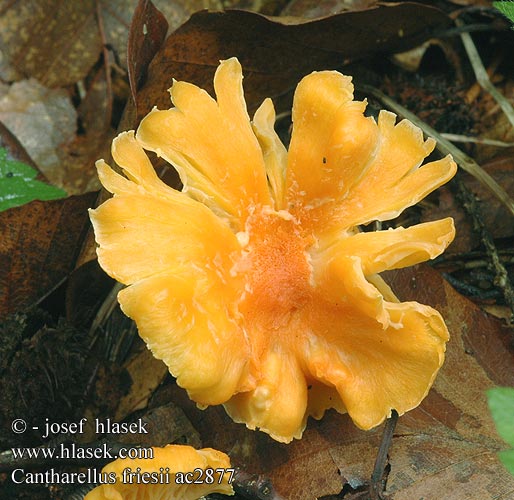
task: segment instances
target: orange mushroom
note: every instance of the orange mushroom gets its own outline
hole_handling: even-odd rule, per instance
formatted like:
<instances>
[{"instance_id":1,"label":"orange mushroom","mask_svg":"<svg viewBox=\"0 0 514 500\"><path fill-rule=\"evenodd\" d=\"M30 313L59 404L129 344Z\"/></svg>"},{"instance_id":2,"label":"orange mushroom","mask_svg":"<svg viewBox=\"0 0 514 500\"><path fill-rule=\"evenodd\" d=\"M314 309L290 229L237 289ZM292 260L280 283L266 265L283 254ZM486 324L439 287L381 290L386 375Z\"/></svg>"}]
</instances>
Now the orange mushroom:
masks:
<instances>
[{"instance_id":1,"label":"orange mushroom","mask_svg":"<svg viewBox=\"0 0 514 500\"><path fill-rule=\"evenodd\" d=\"M140 334L156 357L165 361L177 381L200 406L223 404L233 420L264 431L283 443L301 437L309 415L320 418L328 407L346 413L364 430L379 425L395 408L400 415L417 406L426 395L443 361L448 331L438 311L416 302L400 303L378 273L423 262L442 253L455 236L451 218L405 228L373 232L359 232L358 225L391 219L450 179L457 170L451 156L420 166L436 144L406 119L395 124L395 115L383 110L377 120L363 115L367 103L354 101L351 78L334 71L313 72L300 82L294 96L292 138L288 152L274 131L275 114L272 102L266 98L250 123L243 95L241 66L235 57L219 64L214 80L217 101L195 85L175 81L170 91L174 109L153 111L144 118L137 132L123 133L114 140L112 153L127 177L115 173L104 161L97 162L100 180L115 196L90 213L98 244L98 260L106 272L127 286L118 296L123 311L137 322ZM184 186L180 193L160 181L143 149L152 150L176 167Z\"/></svg>"},{"instance_id":2,"label":"orange mushroom","mask_svg":"<svg viewBox=\"0 0 514 500\"><path fill-rule=\"evenodd\" d=\"M234 469L231 468L229 457L222 452L209 448L197 450L189 446L181 445L168 445L163 448L153 447L153 458L130 459L128 458L115 460L104 467L101 475L102 483L87 494L84 500L156 500L166 498L172 498L176 500L196 500L208 494L217 493L228 495L234 494L231 484Z\"/></svg>"}]
</instances>

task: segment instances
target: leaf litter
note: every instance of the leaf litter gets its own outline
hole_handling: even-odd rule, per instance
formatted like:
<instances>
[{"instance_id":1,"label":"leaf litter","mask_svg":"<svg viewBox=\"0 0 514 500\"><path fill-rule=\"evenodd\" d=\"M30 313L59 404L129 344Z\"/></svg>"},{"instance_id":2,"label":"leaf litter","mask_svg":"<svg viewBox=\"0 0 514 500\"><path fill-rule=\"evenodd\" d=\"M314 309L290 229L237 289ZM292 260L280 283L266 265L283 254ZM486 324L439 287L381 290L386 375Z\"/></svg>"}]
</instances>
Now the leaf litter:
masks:
<instances>
[{"instance_id":1,"label":"leaf litter","mask_svg":"<svg viewBox=\"0 0 514 500\"><path fill-rule=\"evenodd\" d=\"M76 134L77 113L67 92L62 89L48 89L34 79L16 82L9 86L4 84L0 86L0 120L17 138L30 156L49 180L56 185L63 186L65 182L62 164L65 157L62 151L63 146L73 140Z\"/></svg>"}]
</instances>

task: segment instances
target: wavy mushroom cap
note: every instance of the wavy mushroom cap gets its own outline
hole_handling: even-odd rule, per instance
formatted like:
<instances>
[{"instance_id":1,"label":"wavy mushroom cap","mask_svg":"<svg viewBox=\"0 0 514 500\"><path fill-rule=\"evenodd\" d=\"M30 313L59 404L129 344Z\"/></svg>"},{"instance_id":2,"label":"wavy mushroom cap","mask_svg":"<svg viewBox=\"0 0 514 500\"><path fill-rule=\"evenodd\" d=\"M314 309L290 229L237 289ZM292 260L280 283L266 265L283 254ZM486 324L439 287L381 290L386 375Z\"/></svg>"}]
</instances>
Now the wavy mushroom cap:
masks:
<instances>
[{"instance_id":1,"label":"wavy mushroom cap","mask_svg":"<svg viewBox=\"0 0 514 500\"><path fill-rule=\"evenodd\" d=\"M118 459L105 466L102 470L102 476L116 478L112 484L102 484L93 489L85 496L84 500L159 500L163 499L184 500L196 500L212 493L220 493L226 495L234 495L234 490L229 482L231 475L227 469L231 468L229 457L222 452L209 448L197 450L189 446L181 445L168 445L163 448L153 447L153 458L137 459ZM198 480L189 485L184 482L185 473L190 473L189 481Z\"/></svg>"},{"instance_id":2,"label":"wavy mushroom cap","mask_svg":"<svg viewBox=\"0 0 514 500\"><path fill-rule=\"evenodd\" d=\"M213 79L217 100L192 84L176 81L170 91L174 107L168 110L154 110L144 118L137 132L122 133L113 143L112 155L127 177L117 174L102 161L97 162L100 180L114 196L90 214L97 238L99 262L108 274L128 286L118 296L123 311L137 322L140 334L156 357L163 360L192 399L202 406L223 404L233 420L264 431L277 440L287 442L302 435L309 415L320 418L328 407L347 413L360 428L369 429L381 423L395 408L400 415L417 406L426 395L444 359L448 331L438 311L416 302L400 303L378 273L423 262L442 253L455 236L452 218L402 228L361 233L358 225L391 219L450 179L457 169L450 156L421 166L436 144L406 119L396 124L395 115L383 110L377 120L363 115L367 103L354 101L351 78L334 71L313 72L299 83L294 97L292 138L288 152L274 130L275 113L271 100L265 99L250 123L243 96L241 64L234 58L221 62ZM184 186L180 193L160 181L143 149L153 151L177 168Z\"/></svg>"}]
</instances>

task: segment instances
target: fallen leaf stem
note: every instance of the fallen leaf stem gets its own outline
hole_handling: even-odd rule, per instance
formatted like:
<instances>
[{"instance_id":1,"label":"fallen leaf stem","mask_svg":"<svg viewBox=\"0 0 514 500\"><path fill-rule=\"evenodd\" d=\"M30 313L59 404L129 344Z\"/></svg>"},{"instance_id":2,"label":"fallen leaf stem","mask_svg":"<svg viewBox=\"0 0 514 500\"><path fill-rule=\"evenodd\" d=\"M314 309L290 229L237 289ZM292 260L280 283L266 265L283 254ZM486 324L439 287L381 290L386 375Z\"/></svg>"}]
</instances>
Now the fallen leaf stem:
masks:
<instances>
[{"instance_id":1,"label":"fallen leaf stem","mask_svg":"<svg viewBox=\"0 0 514 500\"><path fill-rule=\"evenodd\" d=\"M394 431L399 416L396 410L392 409L390 417L386 421L380 445L371 478L370 489L370 496L371 500L379 500L383 498L382 493L385 488L384 474L386 466L388 454L392 441Z\"/></svg>"},{"instance_id":2,"label":"fallen leaf stem","mask_svg":"<svg viewBox=\"0 0 514 500\"><path fill-rule=\"evenodd\" d=\"M490 264L485 259L487 258L487 254L483 251L471 251L469 252L461 253L456 255L454 254L442 255L436 258L432 261L433 267L437 268L444 265L449 264L464 269L473 269L486 267ZM506 249L498 250L498 254L502 262L507 265L514 264L514 250Z\"/></svg>"},{"instance_id":3,"label":"fallen leaf stem","mask_svg":"<svg viewBox=\"0 0 514 500\"><path fill-rule=\"evenodd\" d=\"M491 95L501 108L513 127L514 127L514 109L510 103L496 88L492 83L482 61L474 43L469 33L467 32L462 32L460 36L476 77L477 81L483 89ZM458 27L466 26L461 20L456 19L456 23Z\"/></svg>"},{"instance_id":4,"label":"fallen leaf stem","mask_svg":"<svg viewBox=\"0 0 514 500\"><path fill-rule=\"evenodd\" d=\"M466 143L481 144L497 147L501 147L510 148L514 146L514 142L507 142L485 138L473 137L462 135L446 133L442 133L441 136L450 141Z\"/></svg>"}]
</instances>

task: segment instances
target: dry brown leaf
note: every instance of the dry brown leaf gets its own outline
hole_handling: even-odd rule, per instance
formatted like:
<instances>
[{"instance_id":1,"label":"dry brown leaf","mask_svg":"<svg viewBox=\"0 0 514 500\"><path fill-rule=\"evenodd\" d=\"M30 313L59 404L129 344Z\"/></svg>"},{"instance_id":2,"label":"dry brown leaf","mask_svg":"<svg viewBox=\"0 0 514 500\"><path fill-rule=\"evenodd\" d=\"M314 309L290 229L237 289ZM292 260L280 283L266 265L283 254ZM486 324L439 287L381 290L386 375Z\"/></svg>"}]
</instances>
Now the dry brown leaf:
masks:
<instances>
[{"instance_id":1,"label":"dry brown leaf","mask_svg":"<svg viewBox=\"0 0 514 500\"><path fill-rule=\"evenodd\" d=\"M91 207L96 197L96 192L78 196L74 196L60 200L43 202L35 201L23 206L10 209L0 214L0 263L0 316L18 311L31 305L50 291L73 270L80 245L89 224L87 209Z\"/></svg>"},{"instance_id":2,"label":"dry brown leaf","mask_svg":"<svg viewBox=\"0 0 514 500\"><path fill-rule=\"evenodd\" d=\"M48 89L35 80L31 79L17 82L10 86L0 84L0 119L18 140L49 181L53 184L61 187L66 185L64 174L61 164L65 156L60 148L75 137L76 129L77 114L68 95L64 90L56 89Z\"/></svg>"},{"instance_id":3,"label":"dry brown leaf","mask_svg":"<svg viewBox=\"0 0 514 500\"><path fill-rule=\"evenodd\" d=\"M140 0L134 13L130 27L128 42L128 53L130 56L128 59L128 73L133 101L137 105L136 96L138 90L146 77L146 73L148 66L164 40L168 29L168 23L160 11L158 11L150 0Z\"/></svg>"},{"instance_id":4,"label":"dry brown leaf","mask_svg":"<svg viewBox=\"0 0 514 500\"><path fill-rule=\"evenodd\" d=\"M162 447L168 444L173 443L187 444L200 449L202 445L199 435L180 408L174 404L168 403L168 404L148 410L139 417L147 430L147 434L138 434L113 435L113 440L125 443L135 444L141 446L158 446Z\"/></svg>"},{"instance_id":5,"label":"dry brown leaf","mask_svg":"<svg viewBox=\"0 0 514 500\"><path fill-rule=\"evenodd\" d=\"M39 80L48 87L61 87L71 85L83 79L98 59L104 45L114 52L117 64L125 68L127 64L127 47L128 31L132 16L138 0L113 0L109 2L101 2L97 0L83 0L79 2L72 2L61 0L37 0L13 2L8 0L0 0L0 51L3 55L0 59L0 78L5 81L13 81L33 77ZM211 0L206 2L201 0L180 0L173 2L165 0L155 0L154 4L163 12L173 30L187 19L193 12L205 8L223 8L222 2Z\"/></svg>"},{"instance_id":6,"label":"dry brown leaf","mask_svg":"<svg viewBox=\"0 0 514 500\"><path fill-rule=\"evenodd\" d=\"M198 12L170 36L149 66L147 82L138 94L138 110L140 118L155 106L164 109L171 107L167 90L171 85L173 78L194 83L212 92L212 78L219 61L234 56L238 57L244 69L246 101L250 110L254 110L265 97L276 97L288 91L305 74L316 69L340 68L343 64L375 54L406 50L428 38L435 29L447 26L450 22L449 18L439 10L422 5L405 3L340 14L311 22L300 22L296 19L270 18L246 11Z\"/></svg>"},{"instance_id":7,"label":"dry brown leaf","mask_svg":"<svg viewBox=\"0 0 514 500\"><path fill-rule=\"evenodd\" d=\"M125 65L126 53L125 48L130 17L136 4L136 0L119 0L102 4L94 0L87 0L79 2L68 2L60 0L34 0L29 2L14 2L4 1L0 3L0 49L4 55L0 69L0 73L5 80L16 80L28 77L36 78L49 87L60 87L73 84L84 78L99 57L103 44L109 44ZM100 30L99 20L103 26Z\"/></svg>"},{"instance_id":8,"label":"dry brown leaf","mask_svg":"<svg viewBox=\"0 0 514 500\"><path fill-rule=\"evenodd\" d=\"M146 408L149 399L155 390L160 384L168 373L168 369L162 361L155 358L144 345L141 350L133 356L125 366L126 369L132 381L129 392L120 400L116 410L115 420L120 421L135 411L141 409Z\"/></svg>"},{"instance_id":9,"label":"dry brown leaf","mask_svg":"<svg viewBox=\"0 0 514 500\"><path fill-rule=\"evenodd\" d=\"M95 0L88 0L81 2L67 2L60 0L36 0L28 2L12 2L5 0L0 3L0 49L4 55L0 72L4 80L17 80L30 77L36 78L48 87L59 87L72 84L83 78L98 58L101 50L101 41L95 15Z\"/></svg>"}]
</instances>

